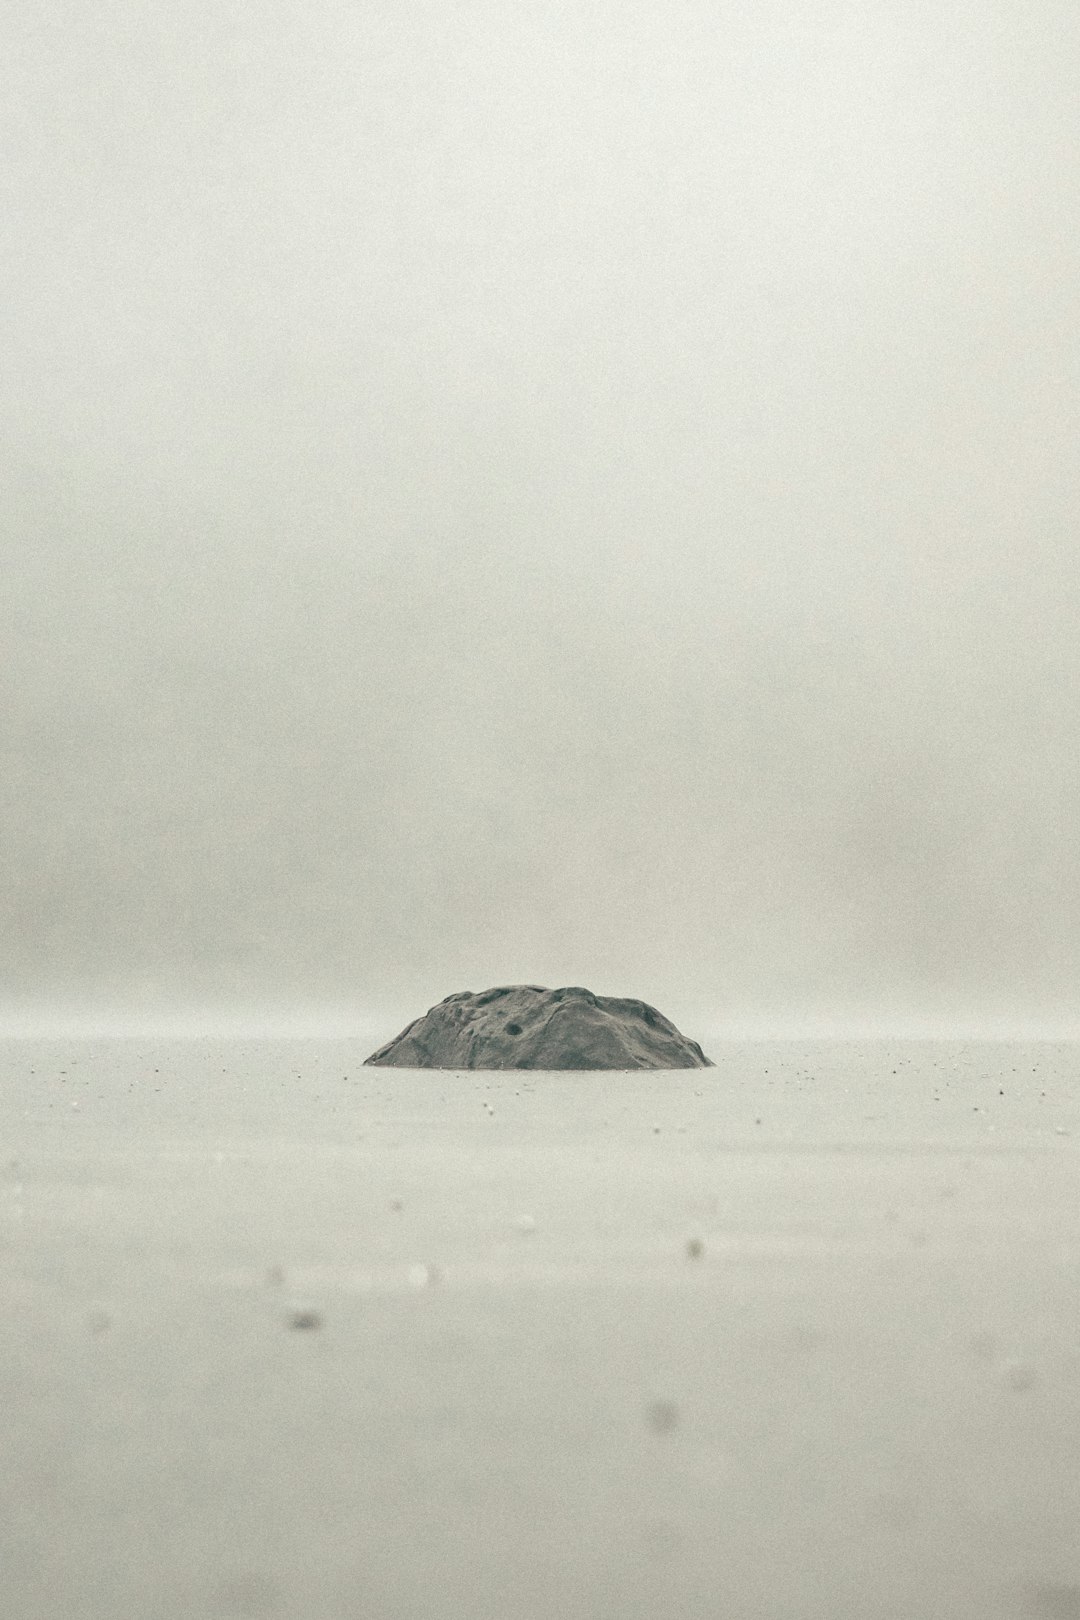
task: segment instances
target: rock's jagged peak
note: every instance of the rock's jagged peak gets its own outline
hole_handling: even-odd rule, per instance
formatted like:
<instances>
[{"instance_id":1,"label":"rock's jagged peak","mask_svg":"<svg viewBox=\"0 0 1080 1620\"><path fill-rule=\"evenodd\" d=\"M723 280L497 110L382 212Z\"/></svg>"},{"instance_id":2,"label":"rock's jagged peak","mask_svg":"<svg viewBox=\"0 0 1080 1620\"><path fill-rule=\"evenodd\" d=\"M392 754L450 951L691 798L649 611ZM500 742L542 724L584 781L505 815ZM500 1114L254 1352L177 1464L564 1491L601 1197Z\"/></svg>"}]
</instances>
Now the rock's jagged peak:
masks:
<instances>
[{"instance_id":1,"label":"rock's jagged peak","mask_svg":"<svg viewBox=\"0 0 1080 1620\"><path fill-rule=\"evenodd\" d=\"M578 985L551 989L535 985L500 986L479 993L457 992L444 999L367 1059L367 1065L451 1069L613 1070L677 1069L713 1066L699 1046L648 1003L635 999L600 996Z\"/></svg>"}]
</instances>

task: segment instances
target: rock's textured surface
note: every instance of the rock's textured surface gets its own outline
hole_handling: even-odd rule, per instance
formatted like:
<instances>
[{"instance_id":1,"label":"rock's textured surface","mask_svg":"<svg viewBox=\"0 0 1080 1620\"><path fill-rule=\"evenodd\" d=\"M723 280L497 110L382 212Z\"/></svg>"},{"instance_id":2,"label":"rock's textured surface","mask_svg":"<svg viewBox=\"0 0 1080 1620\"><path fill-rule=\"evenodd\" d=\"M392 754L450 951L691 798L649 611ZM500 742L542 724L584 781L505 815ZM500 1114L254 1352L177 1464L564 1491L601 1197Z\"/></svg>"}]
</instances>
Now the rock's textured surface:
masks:
<instances>
[{"instance_id":1,"label":"rock's textured surface","mask_svg":"<svg viewBox=\"0 0 1080 1620\"><path fill-rule=\"evenodd\" d=\"M639 1000L600 996L580 987L548 988L525 985L489 989L483 993L459 992L448 997L365 1060L368 1065L450 1069L589 1070L681 1069L713 1066L699 1047L652 1007Z\"/></svg>"}]
</instances>

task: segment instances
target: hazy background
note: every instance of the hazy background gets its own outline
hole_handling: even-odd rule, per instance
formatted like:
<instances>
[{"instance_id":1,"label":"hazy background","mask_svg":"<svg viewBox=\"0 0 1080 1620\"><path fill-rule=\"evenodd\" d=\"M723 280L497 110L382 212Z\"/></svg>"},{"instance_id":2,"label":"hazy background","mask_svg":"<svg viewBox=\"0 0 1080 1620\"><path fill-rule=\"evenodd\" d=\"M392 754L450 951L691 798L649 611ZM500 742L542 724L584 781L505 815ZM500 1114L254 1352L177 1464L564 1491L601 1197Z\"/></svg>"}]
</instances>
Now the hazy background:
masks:
<instances>
[{"instance_id":1,"label":"hazy background","mask_svg":"<svg viewBox=\"0 0 1080 1620\"><path fill-rule=\"evenodd\" d=\"M46 5L15 0L2 35L0 371L3 646L0 1006L9 1029L46 1019L383 1021L385 1034L450 991L524 979L643 996L694 1030L803 1021L1080 1023L1078 393L1080 11L1073 0L578 0L289 0Z\"/></svg>"}]
</instances>

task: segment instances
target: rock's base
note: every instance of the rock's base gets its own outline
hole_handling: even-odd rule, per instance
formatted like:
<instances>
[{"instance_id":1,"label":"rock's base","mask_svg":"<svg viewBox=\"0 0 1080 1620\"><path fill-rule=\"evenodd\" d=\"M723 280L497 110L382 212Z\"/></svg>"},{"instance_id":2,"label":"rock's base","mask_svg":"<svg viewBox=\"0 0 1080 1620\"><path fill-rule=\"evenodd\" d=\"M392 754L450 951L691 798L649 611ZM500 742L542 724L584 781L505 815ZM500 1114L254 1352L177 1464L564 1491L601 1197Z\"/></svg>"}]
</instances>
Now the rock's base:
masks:
<instances>
[{"instance_id":1,"label":"rock's base","mask_svg":"<svg viewBox=\"0 0 1080 1620\"><path fill-rule=\"evenodd\" d=\"M548 988L526 985L494 988L481 993L459 992L446 998L365 1060L367 1065L451 1069L606 1070L681 1069L713 1066L698 1046L655 1009L639 1000L600 996L580 987Z\"/></svg>"}]
</instances>

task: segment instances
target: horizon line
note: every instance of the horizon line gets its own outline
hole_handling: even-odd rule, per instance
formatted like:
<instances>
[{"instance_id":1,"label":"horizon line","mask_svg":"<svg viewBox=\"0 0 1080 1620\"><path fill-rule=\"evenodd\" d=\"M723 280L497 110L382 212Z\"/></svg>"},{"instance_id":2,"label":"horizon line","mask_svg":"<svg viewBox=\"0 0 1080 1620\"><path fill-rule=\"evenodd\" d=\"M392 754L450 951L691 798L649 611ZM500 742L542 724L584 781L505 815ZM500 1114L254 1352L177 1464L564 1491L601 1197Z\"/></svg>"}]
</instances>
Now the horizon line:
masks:
<instances>
[{"instance_id":1,"label":"horizon line","mask_svg":"<svg viewBox=\"0 0 1080 1620\"><path fill-rule=\"evenodd\" d=\"M403 1028L401 1013L369 1014L317 1011L277 1017L250 1010L224 1015L219 1009L193 1008L174 1013L152 1012L136 1014L127 1009L46 1011L43 1007L0 1010L0 1040L53 1039L243 1039L369 1040L390 1039ZM703 1043L790 1041L956 1040L1080 1042L1080 1015L1063 1016L1022 1014L941 1015L897 1014L875 1016L862 1012L831 1018L808 1014L789 1016L742 1012L723 1019L680 1011L675 1021L684 1034Z\"/></svg>"}]
</instances>

